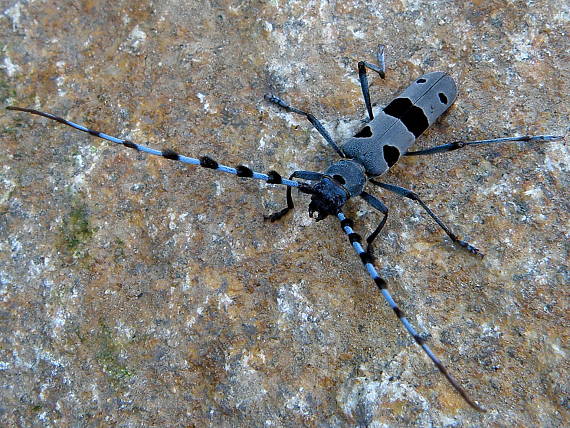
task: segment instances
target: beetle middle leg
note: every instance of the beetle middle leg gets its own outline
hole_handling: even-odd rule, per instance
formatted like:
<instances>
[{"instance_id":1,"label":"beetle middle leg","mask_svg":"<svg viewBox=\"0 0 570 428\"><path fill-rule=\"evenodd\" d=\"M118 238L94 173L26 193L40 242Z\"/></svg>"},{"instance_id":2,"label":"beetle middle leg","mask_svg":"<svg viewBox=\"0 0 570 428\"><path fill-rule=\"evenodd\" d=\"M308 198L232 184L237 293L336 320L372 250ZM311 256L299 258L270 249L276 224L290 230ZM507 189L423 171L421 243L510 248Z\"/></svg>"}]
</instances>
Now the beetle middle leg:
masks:
<instances>
[{"instance_id":1,"label":"beetle middle leg","mask_svg":"<svg viewBox=\"0 0 570 428\"><path fill-rule=\"evenodd\" d=\"M396 194L407 198L417 202L444 231L449 236L453 242L462 247L471 253L483 257L483 253L481 253L479 249L467 242L460 239L453 233L449 227L445 225L441 219L421 200L417 194L410 190L399 186L380 182L371 179L369 182Z\"/></svg>"},{"instance_id":2,"label":"beetle middle leg","mask_svg":"<svg viewBox=\"0 0 570 428\"><path fill-rule=\"evenodd\" d=\"M375 197L366 192L363 191L359 196L364 200L371 206L382 213L384 216L374 231L368 236L366 240L368 245L366 251L371 257L373 253L372 241L373 242L383 228L387 220L388 214L388 209L385 204Z\"/></svg>"}]
</instances>

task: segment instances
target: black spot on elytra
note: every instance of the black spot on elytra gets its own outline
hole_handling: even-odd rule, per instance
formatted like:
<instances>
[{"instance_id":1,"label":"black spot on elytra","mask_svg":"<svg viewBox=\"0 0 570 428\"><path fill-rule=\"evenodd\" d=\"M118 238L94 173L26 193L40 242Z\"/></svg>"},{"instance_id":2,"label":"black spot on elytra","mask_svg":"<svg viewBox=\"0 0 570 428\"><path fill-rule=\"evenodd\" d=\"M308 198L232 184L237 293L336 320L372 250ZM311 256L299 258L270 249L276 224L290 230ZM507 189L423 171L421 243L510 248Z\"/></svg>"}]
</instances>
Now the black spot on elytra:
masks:
<instances>
[{"instance_id":1,"label":"black spot on elytra","mask_svg":"<svg viewBox=\"0 0 570 428\"><path fill-rule=\"evenodd\" d=\"M395 98L389 105L384 108L384 112L389 115L397 118L401 120L409 131L414 134L416 138L424 132L429 126L428 120L422 109L414 105L410 99L406 98Z\"/></svg>"},{"instance_id":2,"label":"black spot on elytra","mask_svg":"<svg viewBox=\"0 0 570 428\"><path fill-rule=\"evenodd\" d=\"M368 138L372 136L371 128L368 126L366 126L356 134L353 136L356 138Z\"/></svg>"},{"instance_id":3,"label":"black spot on elytra","mask_svg":"<svg viewBox=\"0 0 570 428\"><path fill-rule=\"evenodd\" d=\"M399 159L400 157L400 151L396 147L388 145L384 145L383 148L383 156L390 169Z\"/></svg>"}]
</instances>

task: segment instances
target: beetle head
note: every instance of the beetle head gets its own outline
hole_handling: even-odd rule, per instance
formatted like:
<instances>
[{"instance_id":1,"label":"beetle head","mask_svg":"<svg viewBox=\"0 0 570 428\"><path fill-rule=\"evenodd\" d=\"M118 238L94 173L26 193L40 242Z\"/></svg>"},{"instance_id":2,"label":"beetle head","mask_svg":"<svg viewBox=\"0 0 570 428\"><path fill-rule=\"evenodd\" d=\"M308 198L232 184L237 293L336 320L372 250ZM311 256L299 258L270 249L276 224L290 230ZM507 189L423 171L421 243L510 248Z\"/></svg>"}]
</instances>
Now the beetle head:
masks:
<instances>
[{"instance_id":1,"label":"beetle head","mask_svg":"<svg viewBox=\"0 0 570 428\"><path fill-rule=\"evenodd\" d=\"M329 215L336 215L349 198L348 192L344 189L342 185L332 178L328 176L324 176L321 180L311 187L310 194L311 192L311 201L309 205L309 216L317 221L323 220Z\"/></svg>"}]
</instances>

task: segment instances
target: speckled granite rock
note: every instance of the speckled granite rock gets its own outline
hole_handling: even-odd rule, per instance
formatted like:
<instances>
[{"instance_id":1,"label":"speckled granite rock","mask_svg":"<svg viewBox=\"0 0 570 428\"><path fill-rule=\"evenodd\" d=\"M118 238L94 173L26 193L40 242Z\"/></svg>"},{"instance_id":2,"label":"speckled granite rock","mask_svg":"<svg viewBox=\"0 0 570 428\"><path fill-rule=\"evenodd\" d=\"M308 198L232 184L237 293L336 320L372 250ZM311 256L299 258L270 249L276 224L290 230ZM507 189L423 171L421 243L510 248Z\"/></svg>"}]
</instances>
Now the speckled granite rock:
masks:
<instances>
[{"instance_id":1,"label":"speckled granite rock","mask_svg":"<svg viewBox=\"0 0 570 428\"><path fill-rule=\"evenodd\" d=\"M390 209L388 228L377 246L378 264L400 304L472 395L490 411L481 415L468 407L404 332L361 267L334 219L316 224L306 216L306 198L298 198L299 209L279 224L265 224L262 216L283 206L285 190L133 153L46 120L22 114L1 114L0 272L2 320L0 423L5 426L514 426L568 426L569 422L568 357L568 143L484 147L428 158L404 159L385 180L415 189L435 211L487 254L483 261L453 247L417 205L377 191ZM568 9L553 0L530 2L381 2L234 2L132 1L102 2L19 2L2 0L1 102L40 108L110 133L193 156L207 154L229 164L245 163L260 170L322 169L336 157L304 120L265 104L262 95L270 90L317 114L337 139L346 138L365 116L355 72L357 59L372 59L378 42L387 45L388 79L372 78L372 98L381 106L422 72L450 71L461 91L455 106L419 142L420 148L452 140L544 133L567 134L569 112ZM374 226L379 217L358 201L348 207L362 233Z\"/></svg>"}]
</instances>

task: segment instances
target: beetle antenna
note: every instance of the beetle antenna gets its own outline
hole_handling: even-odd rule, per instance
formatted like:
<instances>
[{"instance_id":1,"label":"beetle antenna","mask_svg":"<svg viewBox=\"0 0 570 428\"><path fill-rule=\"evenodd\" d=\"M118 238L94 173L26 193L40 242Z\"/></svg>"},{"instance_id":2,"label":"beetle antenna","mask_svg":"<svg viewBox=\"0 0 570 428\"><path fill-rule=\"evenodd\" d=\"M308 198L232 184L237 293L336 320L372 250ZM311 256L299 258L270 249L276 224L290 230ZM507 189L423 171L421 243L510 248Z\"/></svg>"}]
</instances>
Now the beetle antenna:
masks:
<instances>
[{"instance_id":1,"label":"beetle antenna","mask_svg":"<svg viewBox=\"0 0 570 428\"><path fill-rule=\"evenodd\" d=\"M361 236L353 230L353 221L345 217L344 213L340 212L336 215L344 232L348 237L351 244L361 260L369 275L378 287L384 298L405 328L415 341L424 351L438 369L446 378L453 387L470 406L476 410L484 412L487 411L470 398L465 390L453 376L449 372L445 366L426 343L424 338L419 335L404 313L395 302L387 288L387 285L384 279L380 277L373 263L373 257L361 246Z\"/></svg>"}]
</instances>

